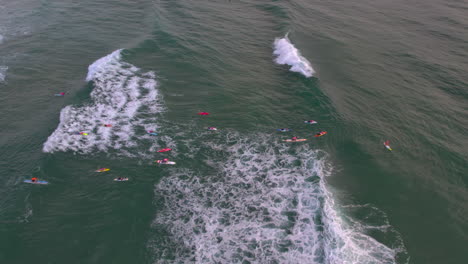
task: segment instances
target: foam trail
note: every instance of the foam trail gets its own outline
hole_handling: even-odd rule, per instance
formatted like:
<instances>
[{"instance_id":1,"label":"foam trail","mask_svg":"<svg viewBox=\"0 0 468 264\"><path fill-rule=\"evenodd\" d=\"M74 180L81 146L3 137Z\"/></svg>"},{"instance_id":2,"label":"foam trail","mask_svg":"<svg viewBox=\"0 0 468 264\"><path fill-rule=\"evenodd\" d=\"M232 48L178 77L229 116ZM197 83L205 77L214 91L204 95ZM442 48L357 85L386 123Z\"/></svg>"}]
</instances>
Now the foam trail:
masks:
<instances>
[{"instance_id":1,"label":"foam trail","mask_svg":"<svg viewBox=\"0 0 468 264\"><path fill-rule=\"evenodd\" d=\"M143 72L133 65L122 61L121 54L122 50L116 50L110 54L97 60L89 66L86 79L95 87L91 93L91 103L80 106L67 106L61 111L59 124L57 128L48 138L43 147L43 152L70 151L80 153L89 153L93 151L101 151L118 150L126 155L136 155L138 144L147 146L145 128L150 127L154 130L158 127L157 123L156 114L160 113L163 109L157 87L154 72ZM87 132L88 136L79 135L79 132ZM112 124L112 127L103 127L108 123Z\"/></svg>"},{"instance_id":2,"label":"foam trail","mask_svg":"<svg viewBox=\"0 0 468 264\"><path fill-rule=\"evenodd\" d=\"M1 82L5 81L6 75L6 71L7 73L8 68L9 67L0 65L0 82Z\"/></svg>"},{"instance_id":3,"label":"foam trail","mask_svg":"<svg viewBox=\"0 0 468 264\"><path fill-rule=\"evenodd\" d=\"M325 178L330 172L323 152L311 150L307 145L298 146L292 151L291 145L282 144L278 145L273 144L269 135L256 135L251 138L243 138L237 135L227 135L224 144L208 143L199 149L197 156L198 163L206 156L205 165L217 171L211 175L204 173L200 175L188 168L170 168L170 177L163 178L155 188L155 192L160 201L164 201L163 210L158 213L154 222L154 227L160 230L159 234L169 232L169 237L158 237L154 245L156 255L156 263L286 263L379 264L396 263L397 249L390 248L365 234L367 226L358 222L348 224L343 219L331 193L327 190ZM381 224L371 227L385 233L390 232L391 227L384 218ZM209 152L209 156L202 155Z\"/></svg>"},{"instance_id":4,"label":"foam trail","mask_svg":"<svg viewBox=\"0 0 468 264\"><path fill-rule=\"evenodd\" d=\"M315 72L311 65L309 61L301 55L299 51L290 41L286 35L284 38L279 38L275 39L274 44L274 50L273 54L276 56L275 61L277 64L284 65L291 65L290 71L297 72L307 77L312 77Z\"/></svg>"}]
</instances>

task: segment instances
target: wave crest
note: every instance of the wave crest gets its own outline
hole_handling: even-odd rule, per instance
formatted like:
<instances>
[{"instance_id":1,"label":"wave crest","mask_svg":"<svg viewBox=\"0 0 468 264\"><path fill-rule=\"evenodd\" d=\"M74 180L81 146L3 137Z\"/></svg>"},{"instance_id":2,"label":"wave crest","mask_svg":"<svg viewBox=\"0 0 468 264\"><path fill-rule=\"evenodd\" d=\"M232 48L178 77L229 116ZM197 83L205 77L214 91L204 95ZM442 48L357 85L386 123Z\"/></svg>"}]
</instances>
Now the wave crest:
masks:
<instances>
[{"instance_id":1,"label":"wave crest","mask_svg":"<svg viewBox=\"0 0 468 264\"><path fill-rule=\"evenodd\" d=\"M279 38L275 39L274 44L274 50L273 54L276 56L275 61L277 64L284 65L290 65L290 71L297 72L307 77L312 77L315 72L310 63L306 58L301 55L299 51L290 41L286 35L284 38Z\"/></svg>"}]
</instances>

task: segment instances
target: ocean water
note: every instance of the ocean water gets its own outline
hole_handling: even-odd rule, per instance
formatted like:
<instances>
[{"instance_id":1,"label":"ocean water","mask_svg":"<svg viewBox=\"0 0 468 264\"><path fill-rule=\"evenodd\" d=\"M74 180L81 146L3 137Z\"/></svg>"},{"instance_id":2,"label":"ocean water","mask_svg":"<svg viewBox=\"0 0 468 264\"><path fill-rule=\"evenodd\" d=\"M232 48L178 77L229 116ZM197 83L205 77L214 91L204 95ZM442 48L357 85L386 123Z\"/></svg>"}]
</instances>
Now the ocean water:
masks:
<instances>
[{"instance_id":1,"label":"ocean water","mask_svg":"<svg viewBox=\"0 0 468 264\"><path fill-rule=\"evenodd\" d=\"M468 3L464 1L311 1L297 0L223 1L151 0L119 1L104 0L62 1L0 0L0 195L0 263L347 263L466 263L468 238L468 108ZM22 183L33 176L50 182L44 186ZM158 165L153 161L168 157L175 165ZM307 138L305 142L284 143L290 137ZM116 177L129 177L128 182L113 182ZM382 142L389 140L393 151L387 151ZM324 137L313 137L318 131L328 131ZM111 168L109 172L95 173L101 167ZM280 133L277 128L291 128L292 132ZM305 120L317 120L317 124L304 124ZM156 152L163 148L172 148L171 152ZM157 131L157 136L148 135L148 131ZM53 95L65 91L63 98ZM213 125L218 131L206 130ZM196 115L206 111L210 116Z\"/></svg>"}]
</instances>

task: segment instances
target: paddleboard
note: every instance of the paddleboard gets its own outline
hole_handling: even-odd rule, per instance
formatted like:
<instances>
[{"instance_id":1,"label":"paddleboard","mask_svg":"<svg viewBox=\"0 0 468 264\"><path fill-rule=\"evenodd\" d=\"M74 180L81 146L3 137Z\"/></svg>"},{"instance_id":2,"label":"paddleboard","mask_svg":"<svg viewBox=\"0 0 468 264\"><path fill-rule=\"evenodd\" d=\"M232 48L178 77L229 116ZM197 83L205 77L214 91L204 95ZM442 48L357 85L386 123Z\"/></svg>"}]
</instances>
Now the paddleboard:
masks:
<instances>
[{"instance_id":1,"label":"paddleboard","mask_svg":"<svg viewBox=\"0 0 468 264\"><path fill-rule=\"evenodd\" d=\"M122 179L115 178L114 181L120 182L124 181L128 181L130 179L126 178L120 178Z\"/></svg>"},{"instance_id":2,"label":"paddleboard","mask_svg":"<svg viewBox=\"0 0 468 264\"><path fill-rule=\"evenodd\" d=\"M215 131L218 129L214 127L208 127L207 129L211 131Z\"/></svg>"},{"instance_id":3,"label":"paddleboard","mask_svg":"<svg viewBox=\"0 0 468 264\"><path fill-rule=\"evenodd\" d=\"M300 142L308 140L306 139L298 139L296 140L289 139L285 140L282 141L286 142Z\"/></svg>"},{"instance_id":4,"label":"paddleboard","mask_svg":"<svg viewBox=\"0 0 468 264\"><path fill-rule=\"evenodd\" d=\"M175 165L176 163L177 162L170 161L164 162L161 160L156 160L155 162L162 165Z\"/></svg>"},{"instance_id":5,"label":"paddleboard","mask_svg":"<svg viewBox=\"0 0 468 264\"><path fill-rule=\"evenodd\" d=\"M148 133L148 134L153 136L157 136L158 134L154 132L150 132L152 133Z\"/></svg>"},{"instance_id":6,"label":"paddleboard","mask_svg":"<svg viewBox=\"0 0 468 264\"><path fill-rule=\"evenodd\" d=\"M288 128L287 128L283 128L281 129L277 129L277 131L282 132L288 132L293 130Z\"/></svg>"},{"instance_id":7,"label":"paddleboard","mask_svg":"<svg viewBox=\"0 0 468 264\"><path fill-rule=\"evenodd\" d=\"M157 151L158 152L167 152L173 150L170 148L166 148L162 149Z\"/></svg>"},{"instance_id":8,"label":"paddleboard","mask_svg":"<svg viewBox=\"0 0 468 264\"><path fill-rule=\"evenodd\" d=\"M49 184L49 182L42 180L38 180L34 182L31 180L26 180L22 181L25 183L36 184L44 185Z\"/></svg>"},{"instance_id":9,"label":"paddleboard","mask_svg":"<svg viewBox=\"0 0 468 264\"><path fill-rule=\"evenodd\" d=\"M94 172L105 172L111 170L108 168L102 168L104 169L99 169Z\"/></svg>"}]
</instances>

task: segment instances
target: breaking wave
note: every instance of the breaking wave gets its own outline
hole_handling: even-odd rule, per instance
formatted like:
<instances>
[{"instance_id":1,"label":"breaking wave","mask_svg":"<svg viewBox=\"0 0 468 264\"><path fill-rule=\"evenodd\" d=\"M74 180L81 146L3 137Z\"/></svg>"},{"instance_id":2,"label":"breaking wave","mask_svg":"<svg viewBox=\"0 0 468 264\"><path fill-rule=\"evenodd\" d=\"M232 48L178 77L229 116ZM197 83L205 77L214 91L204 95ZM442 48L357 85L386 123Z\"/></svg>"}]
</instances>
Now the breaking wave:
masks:
<instances>
[{"instance_id":1,"label":"breaking wave","mask_svg":"<svg viewBox=\"0 0 468 264\"><path fill-rule=\"evenodd\" d=\"M5 66L0 65L0 82L4 82L6 77L6 73L8 69L8 68L9 67Z\"/></svg>"},{"instance_id":2,"label":"breaking wave","mask_svg":"<svg viewBox=\"0 0 468 264\"><path fill-rule=\"evenodd\" d=\"M315 72L311 65L309 61L301 55L299 51L290 41L286 35L284 38L279 38L275 39L274 44L274 50L273 54L276 56L275 61L277 64L284 65L290 65L290 71L297 72L307 77L312 77Z\"/></svg>"},{"instance_id":3,"label":"breaking wave","mask_svg":"<svg viewBox=\"0 0 468 264\"><path fill-rule=\"evenodd\" d=\"M100 151L119 150L119 153L129 156L136 155L132 148L139 152L137 143L147 143L150 139L145 130L157 130L156 118L158 113L162 112L163 108L158 91L154 72L145 72L131 64L124 62L121 57L122 50L118 50L94 62L89 67L86 79L94 87L90 95L92 102L79 106L68 106L61 110L60 122L57 128L48 138L43 147L43 152L70 151L80 153L88 153L94 151ZM113 127L104 127L104 124L111 124ZM89 133L83 137L80 132Z\"/></svg>"},{"instance_id":4,"label":"breaking wave","mask_svg":"<svg viewBox=\"0 0 468 264\"><path fill-rule=\"evenodd\" d=\"M155 193L163 208L157 214L153 224L159 235L151 243L156 254L156 263L334 263L338 264L351 263L396 263L396 255L405 250L398 235L396 236L399 246L391 249L365 233L371 229L386 234L395 233L384 216L379 220L381 224L370 226L341 216L339 212L342 208L336 204L332 195L327 188L325 178L330 172L325 153L312 150L306 145L297 146L281 144L272 145L271 138L265 135L260 135L250 138L228 135L225 144L207 144L199 153L210 153L209 157L219 157L205 160L203 165L212 168L212 173L201 173L193 169L183 168L169 168L169 177L162 179L155 189Z\"/></svg>"}]
</instances>

